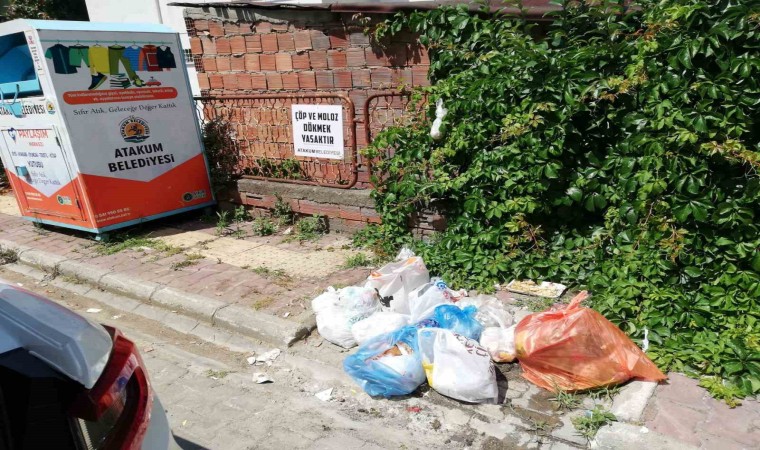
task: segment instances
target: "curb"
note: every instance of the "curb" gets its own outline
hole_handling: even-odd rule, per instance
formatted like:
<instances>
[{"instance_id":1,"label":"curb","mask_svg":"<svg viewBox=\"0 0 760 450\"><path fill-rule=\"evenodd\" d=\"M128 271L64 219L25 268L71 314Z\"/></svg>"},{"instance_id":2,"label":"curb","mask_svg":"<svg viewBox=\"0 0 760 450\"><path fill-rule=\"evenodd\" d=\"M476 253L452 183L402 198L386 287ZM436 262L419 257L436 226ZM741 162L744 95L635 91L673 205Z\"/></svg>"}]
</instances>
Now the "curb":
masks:
<instances>
[{"instance_id":1,"label":"curb","mask_svg":"<svg viewBox=\"0 0 760 450\"><path fill-rule=\"evenodd\" d=\"M697 449L698 448L671 437L650 431L644 431L643 427L622 423L613 423L612 425L606 426L599 430L590 448L605 450L638 450L642 449L653 450L670 450L674 449L685 450Z\"/></svg>"},{"instance_id":2,"label":"curb","mask_svg":"<svg viewBox=\"0 0 760 450\"><path fill-rule=\"evenodd\" d=\"M649 381L631 381L621 389L618 395L614 398L611 411L619 421L626 422L640 422L649 400L653 396L658 383Z\"/></svg>"},{"instance_id":3,"label":"curb","mask_svg":"<svg viewBox=\"0 0 760 450\"><path fill-rule=\"evenodd\" d=\"M85 263L9 241L0 239L0 249L14 251L18 257L18 263L32 268L39 269L54 276L63 275L78 279L96 288L134 299L142 304L161 308L155 315L145 316L161 322L163 313L170 310L232 333L238 333L248 337L278 345L290 346L309 335L316 326L313 313L299 315L299 321L291 321L255 311L227 302L212 298L188 293L150 281L140 280L132 276ZM135 308L123 307L112 305L126 312L131 312Z\"/></svg>"}]
</instances>

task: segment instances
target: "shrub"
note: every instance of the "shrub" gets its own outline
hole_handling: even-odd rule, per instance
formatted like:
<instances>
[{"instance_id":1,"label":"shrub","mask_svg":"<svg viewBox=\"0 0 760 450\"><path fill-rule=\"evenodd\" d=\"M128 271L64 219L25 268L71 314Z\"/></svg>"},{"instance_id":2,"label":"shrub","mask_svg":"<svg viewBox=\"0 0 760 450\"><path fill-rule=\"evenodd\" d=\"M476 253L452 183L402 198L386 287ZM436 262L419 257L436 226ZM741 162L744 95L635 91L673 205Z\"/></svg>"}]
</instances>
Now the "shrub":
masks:
<instances>
[{"instance_id":1,"label":"shrub","mask_svg":"<svg viewBox=\"0 0 760 450\"><path fill-rule=\"evenodd\" d=\"M217 193L226 187L239 176L238 170L239 154L234 140L232 128L229 121L223 118L216 118L204 124L203 131L203 139L205 154L209 167L212 189Z\"/></svg>"},{"instance_id":2,"label":"shrub","mask_svg":"<svg viewBox=\"0 0 760 450\"><path fill-rule=\"evenodd\" d=\"M325 219L319 216L316 215L300 219L296 224L294 237L300 241L316 240L327 231Z\"/></svg>"},{"instance_id":3,"label":"shrub","mask_svg":"<svg viewBox=\"0 0 760 450\"><path fill-rule=\"evenodd\" d=\"M664 369L720 378L746 396L760 391L760 211L760 58L760 5L757 1L643 0L633 12L608 0L593 8L584 2L565 2L543 40L533 40L534 28L521 20L470 14L464 7L398 14L376 30L379 36L409 28L430 48L432 88L425 88L433 104L440 97L448 110L444 139L435 142L429 137L430 121L422 118L415 126L388 129L377 138L365 156L375 157L390 146L395 155L377 165L375 201L384 223L363 234L366 243L387 248L411 239L405 225L414 209L435 201L447 206L448 229L430 240L414 242L431 269L456 285L485 289L512 278L548 279L591 289L593 306L634 338L642 338L645 327L649 330L650 356Z\"/></svg>"},{"instance_id":4,"label":"shrub","mask_svg":"<svg viewBox=\"0 0 760 450\"><path fill-rule=\"evenodd\" d=\"M253 220L252 226L252 230L255 235L262 236L268 236L274 234L277 230L278 226L274 221L267 217L258 217Z\"/></svg>"}]
</instances>

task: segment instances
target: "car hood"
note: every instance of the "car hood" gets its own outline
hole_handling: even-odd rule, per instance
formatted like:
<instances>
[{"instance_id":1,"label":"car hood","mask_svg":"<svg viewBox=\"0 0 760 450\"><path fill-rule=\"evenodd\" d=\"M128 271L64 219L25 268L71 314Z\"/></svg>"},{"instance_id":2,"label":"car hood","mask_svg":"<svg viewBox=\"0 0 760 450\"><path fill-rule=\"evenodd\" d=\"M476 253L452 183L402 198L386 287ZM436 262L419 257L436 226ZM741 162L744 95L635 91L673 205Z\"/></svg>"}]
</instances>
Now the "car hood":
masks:
<instances>
[{"instance_id":1,"label":"car hood","mask_svg":"<svg viewBox=\"0 0 760 450\"><path fill-rule=\"evenodd\" d=\"M113 344L110 336L102 326L93 323L72 311L39 295L0 280L0 354L19 348L23 348L88 389L92 388L106 366Z\"/></svg>"}]
</instances>

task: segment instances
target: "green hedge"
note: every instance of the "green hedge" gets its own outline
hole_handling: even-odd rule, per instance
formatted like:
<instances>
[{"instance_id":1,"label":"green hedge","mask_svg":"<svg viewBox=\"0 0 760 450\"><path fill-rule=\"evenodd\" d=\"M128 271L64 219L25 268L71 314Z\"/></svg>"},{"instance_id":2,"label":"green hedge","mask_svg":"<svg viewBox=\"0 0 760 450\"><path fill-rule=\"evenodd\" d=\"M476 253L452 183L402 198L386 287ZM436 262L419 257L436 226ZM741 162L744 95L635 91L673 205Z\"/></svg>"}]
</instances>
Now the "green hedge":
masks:
<instances>
[{"instance_id":1,"label":"green hedge","mask_svg":"<svg viewBox=\"0 0 760 450\"><path fill-rule=\"evenodd\" d=\"M760 181L757 172L760 162L760 1L638 1L640 8L632 12L612 1L592 8L581 2L567 2L546 33L521 20L468 13L464 7L396 15L375 31L379 38L408 28L421 34L420 41L430 47L433 88L426 88L432 104L441 97L448 109L443 139L434 142L429 135L430 120L383 132L366 153L376 157L390 146L396 154L377 166L382 179L373 194L384 223L360 236L361 241L390 252L398 244L411 242L433 270L460 287L487 288L515 277L553 280L592 290L594 307L637 340L649 329L650 354L661 368L700 376L714 394L727 400L760 392L760 225ZM426 241L412 241L406 225L412 211L432 202L446 205L449 229Z\"/></svg>"}]
</instances>

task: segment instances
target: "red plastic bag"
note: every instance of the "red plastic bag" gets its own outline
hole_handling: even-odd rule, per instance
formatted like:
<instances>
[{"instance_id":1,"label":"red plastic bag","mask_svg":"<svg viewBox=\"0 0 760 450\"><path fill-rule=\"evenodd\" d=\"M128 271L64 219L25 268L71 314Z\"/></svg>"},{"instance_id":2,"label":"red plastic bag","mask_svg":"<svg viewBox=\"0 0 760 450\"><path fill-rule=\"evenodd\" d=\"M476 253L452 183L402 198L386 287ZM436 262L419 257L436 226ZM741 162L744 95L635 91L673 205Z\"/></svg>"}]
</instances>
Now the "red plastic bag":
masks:
<instances>
[{"instance_id":1,"label":"red plastic bag","mask_svg":"<svg viewBox=\"0 0 760 450\"><path fill-rule=\"evenodd\" d=\"M553 391L576 391L619 384L633 378L654 381L663 381L666 377L639 348L620 329L597 312L579 305L589 296L584 290L565 307L529 315L517 325L515 338L517 357L523 369L524 378L543 388Z\"/></svg>"}]
</instances>

